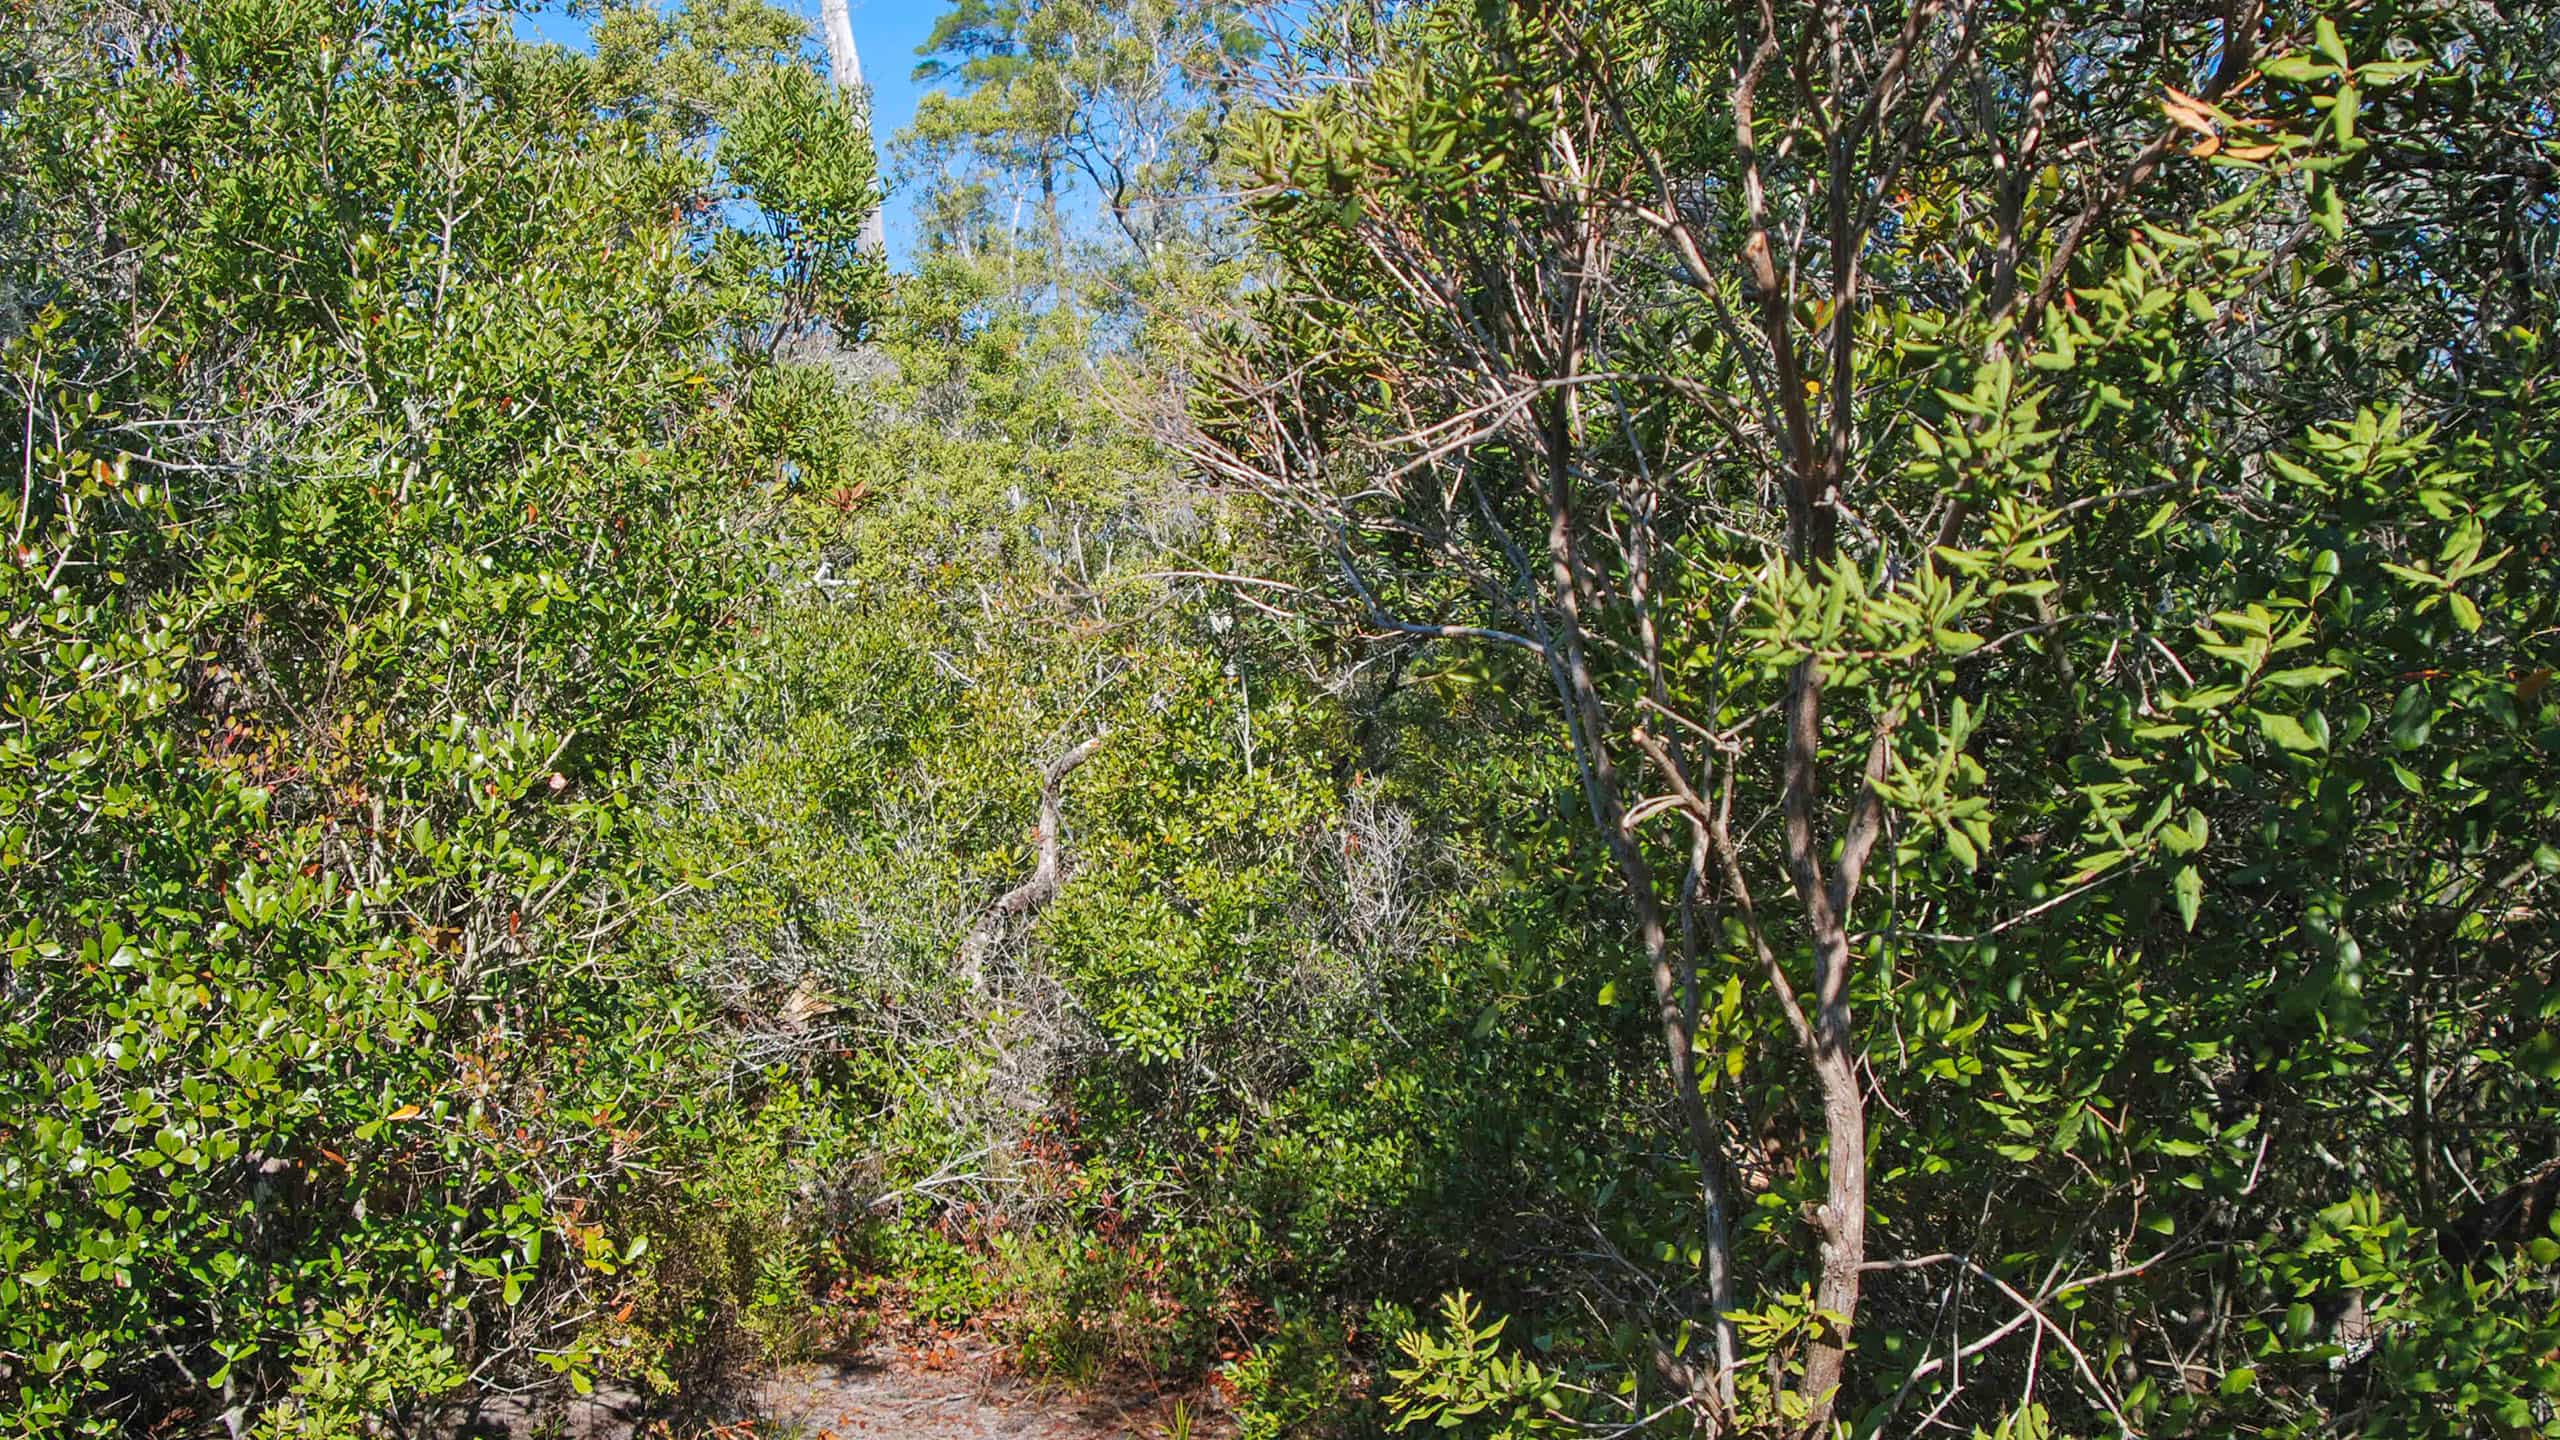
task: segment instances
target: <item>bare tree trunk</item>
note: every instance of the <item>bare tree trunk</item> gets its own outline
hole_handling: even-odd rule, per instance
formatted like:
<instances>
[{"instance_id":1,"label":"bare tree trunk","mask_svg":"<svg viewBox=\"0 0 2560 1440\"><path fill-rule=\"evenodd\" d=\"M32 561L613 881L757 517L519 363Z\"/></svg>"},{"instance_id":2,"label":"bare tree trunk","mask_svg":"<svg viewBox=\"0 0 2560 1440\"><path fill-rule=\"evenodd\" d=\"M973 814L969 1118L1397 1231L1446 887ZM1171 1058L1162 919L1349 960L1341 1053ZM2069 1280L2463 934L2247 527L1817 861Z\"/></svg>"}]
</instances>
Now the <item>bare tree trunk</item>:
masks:
<instances>
[{"instance_id":1,"label":"bare tree trunk","mask_svg":"<svg viewBox=\"0 0 2560 1440\"><path fill-rule=\"evenodd\" d=\"M1867 1196L1864 1101L1848 992L1851 959L1846 913L1863 853L1856 835L1849 838L1834 875L1823 875L1824 842L1816 824L1821 786L1819 735L1823 678L1817 660L1799 663L1787 696L1787 741L1783 801L1785 846L1790 874L1805 918L1813 951L1812 1068L1820 1091L1827 1142L1827 1197L1813 1219L1822 1247L1816 1302L1821 1313L1801 1383L1808 1435L1827 1431L1845 1368L1859 1297L1865 1246ZM1829 527L1816 524L1798 552L1828 559ZM1807 505L1799 512L1817 523L1825 512Z\"/></svg>"},{"instance_id":2,"label":"bare tree trunk","mask_svg":"<svg viewBox=\"0 0 2560 1440\"><path fill-rule=\"evenodd\" d=\"M1808 1401L1808 1432L1827 1427L1843 1375L1860 1297L1861 1272L1866 1256L1867 1187L1864 1098L1845 1022L1837 1033L1828 1022L1821 1027L1816 1073L1821 1088L1828 1145L1827 1194L1816 1224L1822 1238L1820 1279L1815 1298L1824 1316L1808 1356L1802 1391Z\"/></svg>"},{"instance_id":3,"label":"bare tree trunk","mask_svg":"<svg viewBox=\"0 0 2560 1440\"><path fill-rule=\"evenodd\" d=\"M867 128L873 117L851 26L847 0L822 0L822 25L831 68L836 83L854 96ZM866 253L877 255L885 253L884 207L875 207L862 223L858 243ZM872 143L876 158L878 147L876 135Z\"/></svg>"}]
</instances>

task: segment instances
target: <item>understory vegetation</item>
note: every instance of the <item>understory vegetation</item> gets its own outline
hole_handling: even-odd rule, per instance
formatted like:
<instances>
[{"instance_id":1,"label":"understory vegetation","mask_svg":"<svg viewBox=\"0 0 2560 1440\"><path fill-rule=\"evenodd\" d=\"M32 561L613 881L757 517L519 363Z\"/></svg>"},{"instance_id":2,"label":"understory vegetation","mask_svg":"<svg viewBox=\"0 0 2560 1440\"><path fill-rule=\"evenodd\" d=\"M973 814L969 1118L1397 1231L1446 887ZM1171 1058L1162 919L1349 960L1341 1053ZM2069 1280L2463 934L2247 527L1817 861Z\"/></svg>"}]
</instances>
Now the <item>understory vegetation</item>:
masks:
<instances>
[{"instance_id":1,"label":"understory vegetation","mask_svg":"<svg viewBox=\"0 0 2560 1440\"><path fill-rule=\"evenodd\" d=\"M2560 7L2467 0L2117 4L1427 0L1250 8L1224 0L955 0L925 47L914 123L878 137L799 16L761 0L580 3L578 49L521 39L532 10L467 0L10 0L0 35L0 1436L425 1436L608 1388L691 1434L769 1371L909 1326L974 1329L1023 1372L1070 1385L1215 1383L1241 1436L2560 1435L2560 114ZM914 221L895 263L864 237L884 204Z\"/></svg>"}]
</instances>

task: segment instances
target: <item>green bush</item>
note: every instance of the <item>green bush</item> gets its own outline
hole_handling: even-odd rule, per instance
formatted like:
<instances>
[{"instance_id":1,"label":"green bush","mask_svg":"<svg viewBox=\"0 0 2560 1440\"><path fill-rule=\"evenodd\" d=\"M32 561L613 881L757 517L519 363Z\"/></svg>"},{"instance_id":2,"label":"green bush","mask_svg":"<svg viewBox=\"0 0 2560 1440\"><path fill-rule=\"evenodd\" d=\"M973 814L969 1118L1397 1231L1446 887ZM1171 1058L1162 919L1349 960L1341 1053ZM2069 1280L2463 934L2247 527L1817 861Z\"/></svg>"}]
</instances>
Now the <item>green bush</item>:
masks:
<instances>
[{"instance_id":1,"label":"green bush","mask_svg":"<svg viewBox=\"0 0 2560 1440\"><path fill-rule=\"evenodd\" d=\"M1370 1395L1371 1378L1357 1362L1348 1327L1318 1315L1295 1315L1281 1321L1246 1354L1228 1366L1225 1373L1235 1392L1234 1406L1240 1440L1319 1440L1380 1434L1385 1416ZM1410 1324L1410 1313L1388 1313L1372 1318L1371 1339L1401 1334Z\"/></svg>"},{"instance_id":2,"label":"green bush","mask_svg":"<svg viewBox=\"0 0 2560 1440\"><path fill-rule=\"evenodd\" d=\"M634 842L647 773L729 653L749 554L734 538L731 395L753 388L735 345L758 310L706 281L702 218L719 181L698 155L616 117L591 68L435 1L189 0L144 26L105 4L20 8L0 28L0 163L17 189L0 236L0 362L12 378L0 592L0 868L8 1001L0 1049L0 1343L10 1434L108 1433L192 1410L302 1435L411 1424L480 1381L560 1374L583 1387L599 1360L578 1318L630 1304L686 1238L669 1187L727 1142L709 1118L729 1077L712 1015L617 939L674 877L649 870Z\"/></svg>"}]
</instances>

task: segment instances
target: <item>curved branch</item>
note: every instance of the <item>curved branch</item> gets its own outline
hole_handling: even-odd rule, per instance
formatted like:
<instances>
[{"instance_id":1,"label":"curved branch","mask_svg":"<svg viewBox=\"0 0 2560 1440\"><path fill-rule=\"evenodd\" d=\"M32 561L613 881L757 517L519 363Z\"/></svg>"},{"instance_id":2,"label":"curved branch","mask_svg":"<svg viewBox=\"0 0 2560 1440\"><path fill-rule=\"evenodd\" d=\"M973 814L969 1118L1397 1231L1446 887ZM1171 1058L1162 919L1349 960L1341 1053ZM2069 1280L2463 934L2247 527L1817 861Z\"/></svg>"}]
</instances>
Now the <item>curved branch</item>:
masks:
<instances>
[{"instance_id":1,"label":"curved branch","mask_svg":"<svg viewBox=\"0 0 2560 1440\"><path fill-rule=\"evenodd\" d=\"M1091 756L1109 734L1107 726L1050 763L1044 771L1036 836L1037 856L1032 875L997 899L981 916L960 948L961 963L973 990L983 978L984 965L1015 919L1037 913L1055 898L1062 884L1062 790L1065 779Z\"/></svg>"}]
</instances>

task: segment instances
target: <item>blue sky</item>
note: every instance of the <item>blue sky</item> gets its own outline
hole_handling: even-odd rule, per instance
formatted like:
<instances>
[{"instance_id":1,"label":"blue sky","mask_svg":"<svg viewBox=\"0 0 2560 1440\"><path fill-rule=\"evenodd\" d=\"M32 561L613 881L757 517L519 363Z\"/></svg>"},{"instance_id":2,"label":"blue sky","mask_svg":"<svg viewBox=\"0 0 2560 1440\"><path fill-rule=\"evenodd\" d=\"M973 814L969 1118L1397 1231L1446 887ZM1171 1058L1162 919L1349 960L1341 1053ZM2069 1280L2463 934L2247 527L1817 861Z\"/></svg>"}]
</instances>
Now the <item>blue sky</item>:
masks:
<instances>
[{"instance_id":1,"label":"blue sky","mask_svg":"<svg viewBox=\"0 0 2560 1440\"><path fill-rule=\"evenodd\" d=\"M873 99L875 132L882 146L912 119L921 90L934 87L920 86L909 77L920 58L915 51L927 38L935 22L949 7L947 0L849 0L850 19ZM517 16L516 24L519 35L584 48L586 25L550 9L537 14ZM887 246L893 264L902 265L912 252L915 226L910 206L894 195L886 211ZM814 44L819 22L819 0L772 0L809 22Z\"/></svg>"}]
</instances>

